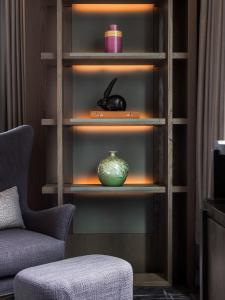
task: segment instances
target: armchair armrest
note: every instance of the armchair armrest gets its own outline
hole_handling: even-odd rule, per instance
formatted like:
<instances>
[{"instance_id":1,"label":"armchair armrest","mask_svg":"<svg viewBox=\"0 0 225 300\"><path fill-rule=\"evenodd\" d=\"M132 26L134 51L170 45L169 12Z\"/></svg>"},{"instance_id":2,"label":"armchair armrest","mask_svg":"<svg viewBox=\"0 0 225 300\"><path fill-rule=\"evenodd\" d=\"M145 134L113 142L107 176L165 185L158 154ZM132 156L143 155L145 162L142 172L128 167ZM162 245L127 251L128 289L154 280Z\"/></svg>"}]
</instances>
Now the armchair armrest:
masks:
<instances>
[{"instance_id":1,"label":"armchair armrest","mask_svg":"<svg viewBox=\"0 0 225 300\"><path fill-rule=\"evenodd\" d=\"M40 211L29 211L24 213L23 216L24 222L27 229L41 233L51 236L60 240L66 240L75 209L75 206L70 204L66 204L60 207L56 207Z\"/></svg>"}]
</instances>

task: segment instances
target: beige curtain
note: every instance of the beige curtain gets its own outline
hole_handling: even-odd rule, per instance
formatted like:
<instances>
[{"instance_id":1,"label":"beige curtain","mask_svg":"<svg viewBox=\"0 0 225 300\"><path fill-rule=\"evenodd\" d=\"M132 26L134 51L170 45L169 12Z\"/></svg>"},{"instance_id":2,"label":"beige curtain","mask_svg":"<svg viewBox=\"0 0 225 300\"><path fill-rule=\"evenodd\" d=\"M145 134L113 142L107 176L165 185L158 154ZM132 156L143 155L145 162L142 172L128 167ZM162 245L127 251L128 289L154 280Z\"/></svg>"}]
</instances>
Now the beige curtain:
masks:
<instances>
[{"instance_id":1,"label":"beige curtain","mask_svg":"<svg viewBox=\"0 0 225 300\"><path fill-rule=\"evenodd\" d=\"M201 0L200 30L199 59L198 90L197 117L197 204L197 219L199 223L199 210L202 206L204 198L205 199L212 196L212 152L215 140L221 139L225 138L224 134L225 120L224 116L225 96L225 0Z\"/></svg>"},{"instance_id":2,"label":"beige curtain","mask_svg":"<svg viewBox=\"0 0 225 300\"><path fill-rule=\"evenodd\" d=\"M3 131L17 126L23 123L24 109L25 89L24 58L25 56L24 51L24 26L23 22L24 18L24 0L0 0L1 25L0 26L1 45L0 60L1 76L0 95L0 130Z\"/></svg>"}]
</instances>

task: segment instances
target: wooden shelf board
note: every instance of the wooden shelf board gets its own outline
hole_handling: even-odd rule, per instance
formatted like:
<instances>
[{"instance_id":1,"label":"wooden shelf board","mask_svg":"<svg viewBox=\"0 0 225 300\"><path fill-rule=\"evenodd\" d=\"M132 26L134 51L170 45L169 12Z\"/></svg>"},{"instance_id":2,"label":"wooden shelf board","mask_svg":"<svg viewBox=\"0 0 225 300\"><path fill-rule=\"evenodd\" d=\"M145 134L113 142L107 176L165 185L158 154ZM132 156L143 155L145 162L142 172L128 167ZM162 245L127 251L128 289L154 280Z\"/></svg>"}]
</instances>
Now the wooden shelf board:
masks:
<instances>
[{"instance_id":1,"label":"wooden shelf board","mask_svg":"<svg viewBox=\"0 0 225 300\"><path fill-rule=\"evenodd\" d=\"M57 124L55 119L41 119L41 125L46 126L56 126L56 124Z\"/></svg>"},{"instance_id":2,"label":"wooden shelf board","mask_svg":"<svg viewBox=\"0 0 225 300\"><path fill-rule=\"evenodd\" d=\"M67 52L63 53L63 59L66 60L80 60L87 59L89 60L94 59L105 60L103 59L112 60L116 59L119 60L130 60L128 59L137 60L165 60L167 56L165 52L128 52L116 53L94 52ZM41 59L44 60L54 60L57 58L56 57L55 53L51 52L42 52L41 55ZM188 59L188 53L184 52L174 52L173 55L173 59Z\"/></svg>"},{"instance_id":3,"label":"wooden shelf board","mask_svg":"<svg viewBox=\"0 0 225 300\"><path fill-rule=\"evenodd\" d=\"M187 191L187 187L185 186L173 186L173 193L186 193Z\"/></svg>"},{"instance_id":4,"label":"wooden shelf board","mask_svg":"<svg viewBox=\"0 0 225 300\"><path fill-rule=\"evenodd\" d=\"M162 275L153 273L138 273L134 274L134 286L158 287L166 287L171 285L169 283Z\"/></svg>"},{"instance_id":5,"label":"wooden shelf board","mask_svg":"<svg viewBox=\"0 0 225 300\"><path fill-rule=\"evenodd\" d=\"M70 125L68 126L75 125L122 125L120 126L127 125L132 125L130 126L137 125L165 125L166 123L165 119L161 118L140 119L102 119L98 118L100 119L64 119L64 125Z\"/></svg>"},{"instance_id":6,"label":"wooden shelf board","mask_svg":"<svg viewBox=\"0 0 225 300\"><path fill-rule=\"evenodd\" d=\"M42 194L56 194L57 192L57 185L55 184L48 184L44 186L42 186Z\"/></svg>"},{"instance_id":7,"label":"wooden shelf board","mask_svg":"<svg viewBox=\"0 0 225 300\"><path fill-rule=\"evenodd\" d=\"M173 52L173 59L188 59L188 53L186 52Z\"/></svg>"},{"instance_id":8,"label":"wooden shelf board","mask_svg":"<svg viewBox=\"0 0 225 300\"><path fill-rule=\"evenodd\" d=\"M63 60L67 61L84 60L165 60L166 58L166 53L164 52L154 52L150 53L146 52L130 52L116 53L94 52L66 52L64 53L63 54ZM41 59L44 60L54 60L57 58L56 57L55 53L47 52L42 52L41 55Z\"/></svg>"},{"instance_id":9,"label":"wooden shelf board","mask_svg":"<svg viewBox=\"0 0 225 300\"><path fill-rule=\"evenodd\" d=\"M55 60L56 59L56 55L52 52L42 52L41 55L41 59L44 60Z\"/></svg>"},{"instance_id":10,"label":"wooden shelf board","mask_svg":"<svg viewBox=\"0 0 225 300\"><path fill-rule=\"evenodd\" d=\"M163 193L167 192L165 186L153 185L125 185L121 187L107 187L100 185L81 185L65 184L64 187L64 193L67 194L79 193L86 192L84 193L91 192L104 192L102 193L112 192L116 193L117 192L123 193L126 192L157 193ZM57 192L57 185L55 184L49 184L42 187L42 193L45 194L53 194Z\"/></svg>"},{"instance_id":11,"label":"wooden shelf board","mask_svg":"<svg viewBox=\"0 0 225 300\"><path fill-rule=\"evenodd\" d=\"M103 53L93 52L68 52L63 54L63 58L64 60L68 60L93 59L99 59L99 60L103 59L108 59L112 60L115 59L119 60L124 59L148 60L157 60L166 59L166 53L164 52L157 53L151 52L153 53L143 52L133 52L113 53L109 53L101 52Z\"/></svg>"},{"instance_id":12,"label":"wooden shelf board","mask_svg":"<svg viewBox=\"0 0 225 300\"><path fill-rule=\"evenodd\" d=\"M103 193L112 192L132 192L151 193L164 193L166 192L166 188L165 186L155 185L125 185L121 187L107 187L100 185L81 185L65 184L64 187L64 192L65 194L69 194L87 192L105 192ZM55 184L48 184L42 187L42 193L45 194L53 194L57 193L57 185ZM187 187L185 186L173 186L173 193L186 193L187 191Z\"/></svg>"},{"instance_id":13,"label":"wooden shelf board","mask_svg":"<svg viewBox=\"0 0 225 300\"><path fill-rule=\"evenodd\" d=\"M127 119L123 118L123 119L118 118L114 119L105 119L101 118L97 119L76 119L72 118L70 119L64 119L63 124L63 125L68 126L88 126L93 125L106 126L104 125L111 126L115 125L124 126L128 126L126 125L135 126L139 126L150 125L148 126L155 125L165 125L167 121L163 118L158 118L140 119L142 118L134 119ZM45 126L55 126L57 122L53 119L41 119L41 124Z\"/></svg>"},{"instance_id":14,"label":"wooden shelf board","mask_svg":"<svg viewBox=\"0 0 225 300\"><path fill-rule=\"evenodd\" d=\"M107 126L113 125L127 126L126 125L136 126L140 125L141 126L147 125L151 126L156 125L154 126L161 125L166 125L166 119L164 118L156 118L140 119L142 118L134 119L122 119L118 118L112 119L101 118L95 119L82 119L71 118L67 119L63 119L63 125L66 126L73 126L80 125L78 126L97 125L101 126L109 125ZM41 121L41 125L46 126L56 126L56 123L57 124L55 119L42 119ZM174 118L173 120L173 124L176 125L186 125L189 121L185 118Z\"/></svg>"},{"instance_id":15,"label":"wooden shelf board","mask_svg":"<svg viewBox=\"0 0 225 300\"><path fill-rule=\"evenodd\" d=\"M188 124L188 119L186 118L173 118L173 124L176 125L184 125Z\"/></svg>"}]
</instances>

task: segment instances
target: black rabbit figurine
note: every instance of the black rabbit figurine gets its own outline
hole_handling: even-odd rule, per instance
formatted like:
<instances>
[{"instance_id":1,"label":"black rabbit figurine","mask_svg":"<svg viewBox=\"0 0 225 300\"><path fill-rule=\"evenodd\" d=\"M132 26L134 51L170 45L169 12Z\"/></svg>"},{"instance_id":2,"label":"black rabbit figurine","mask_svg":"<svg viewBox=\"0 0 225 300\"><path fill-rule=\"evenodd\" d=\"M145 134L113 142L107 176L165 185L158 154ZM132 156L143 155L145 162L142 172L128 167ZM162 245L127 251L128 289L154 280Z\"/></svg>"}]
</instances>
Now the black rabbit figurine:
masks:
<instances>
[{"instance_id":1,"label":"black rabbit figurine","mask_svg":"<svg viewBox=\"0 0 225 300\"><path fill-rule=\"evenodd\" d=\"M114 78L109 84L107 88L104 93L104 98L99 100L97 103L98 106L107 111L125 111L126 109L126 102L124 98L122 96L118 95L111 95L110 97L110 94L114 85L117 80L117 78Z\"/></svg>"}]
</instances>

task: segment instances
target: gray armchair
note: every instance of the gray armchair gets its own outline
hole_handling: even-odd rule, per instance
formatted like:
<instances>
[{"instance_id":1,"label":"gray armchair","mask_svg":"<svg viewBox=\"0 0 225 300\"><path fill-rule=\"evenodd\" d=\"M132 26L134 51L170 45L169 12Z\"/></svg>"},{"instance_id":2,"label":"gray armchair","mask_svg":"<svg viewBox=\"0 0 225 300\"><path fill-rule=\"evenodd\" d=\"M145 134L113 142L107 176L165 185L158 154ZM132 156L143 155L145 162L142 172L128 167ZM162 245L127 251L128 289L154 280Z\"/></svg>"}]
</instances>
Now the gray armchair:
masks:
<instances>
[{"instance_id":1,"label":"gray armchair","mask_svg":"<svg viewBox=\"0 0 225 300\"><path fill-rule=\"evenodd\" d=\"M29 163L31 153L33 138L33 129L29 126L25 125L1 134L0 135L0 192L13 186L17 186L20 199L20 204L26 229L15 228L15 229L0 230L0 295L12 292L12 282L15 275L20 271L25 268L63 259L65 250L65 242L74 212L75 207L69 204L41 211L34 211L30 210L27 204L27 183Z\"/></svg>"}]
</instances>

